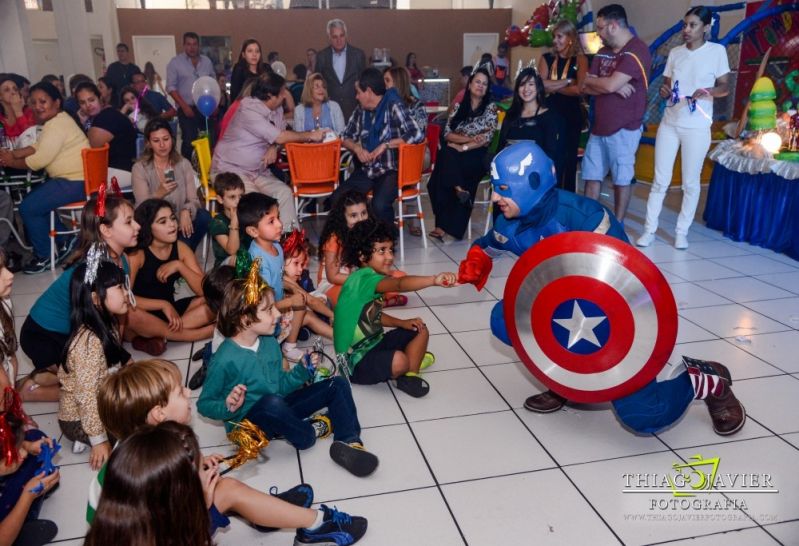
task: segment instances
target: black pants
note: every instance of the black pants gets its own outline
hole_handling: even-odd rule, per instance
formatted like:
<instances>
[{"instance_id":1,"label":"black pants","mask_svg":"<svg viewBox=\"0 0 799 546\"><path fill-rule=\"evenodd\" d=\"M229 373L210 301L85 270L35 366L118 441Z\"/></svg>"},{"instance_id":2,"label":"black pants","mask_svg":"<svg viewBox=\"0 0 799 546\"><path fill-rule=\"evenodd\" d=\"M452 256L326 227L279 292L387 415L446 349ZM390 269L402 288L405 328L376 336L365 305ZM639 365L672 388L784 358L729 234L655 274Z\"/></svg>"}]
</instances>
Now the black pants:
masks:
<instances>
[{"instance_id":1,"label":"black pants","mask_svg":"<svg viewBox=\"0 0 799 546\"><path fill-rule=\"evenodd\" d=\"M206 118L199 112L195 106L191 106L195 116L189 118L183 113L182 109L178 108L178 121L181 133L181 155L187 159L191 160L193 149L192 142L198 138L200 131L206 130ZM208 118L208 123L209 139L214 135L215 123L215 117Z\"/></svg>"},{"instance_id":2,"label":"black pants","mask_svg":"<svg viewBox=\"0 0 799 546\"><path fill-rule=\"evenodd\" d=\"M397 171L388 171L384 174L375 178L369 178L364 170L358 169L343 183L339 187L333 195L333 200L337 199L340 194L352 189L365 193L373 191L372 208L376 216L390 225L394 226L394 214L393 203L398 194L397 183Z\"/></svg>"}]
</instances>

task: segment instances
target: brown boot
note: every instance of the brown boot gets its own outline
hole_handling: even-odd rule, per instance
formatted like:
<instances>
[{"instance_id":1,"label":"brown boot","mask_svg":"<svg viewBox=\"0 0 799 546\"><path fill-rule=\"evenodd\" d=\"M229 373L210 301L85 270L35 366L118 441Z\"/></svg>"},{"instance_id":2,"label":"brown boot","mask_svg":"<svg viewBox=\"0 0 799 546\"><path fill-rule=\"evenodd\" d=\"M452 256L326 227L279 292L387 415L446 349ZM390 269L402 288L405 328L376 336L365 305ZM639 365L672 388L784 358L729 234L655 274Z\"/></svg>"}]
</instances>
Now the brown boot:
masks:
<instances>
[{"instance_id":1,"label":"brown boot","mask_svg":"<svg viewBox=\"0 0 799 546\"><path fill-rule=\"evenodd\" d=\"M132 341L132 345L134 349L144 352L155 357L159 356L165 352L167 347L166 339L153 337L149 338L142 337L137 335Z\"/></svg>"},{"instance_id":2,"label":"brown boot","mask_svg":"<svg viewBox=\"0 0 799 546\"><path fill-rule=\"evenodd\" d=\"M729 385L725 384L723 392L719 395L710 395L705 400L708 407L713 426L714 431L719 435L725 436L734 434L742 428L746 419L745 409L738 399L736 398Z\"/></svg>"},{"instance_id":3,"label":"brown boot","mask_svg":"<svg viewBox=\"0 0 799 546\"><path fill-rule=\"evenodd\" d=\"M550 413L560 410L565 404L567 400L563 397L548 389L547 391L530 397L525 400L524 406L527 410L539 413Z\"/></svg>"}]
</instances>

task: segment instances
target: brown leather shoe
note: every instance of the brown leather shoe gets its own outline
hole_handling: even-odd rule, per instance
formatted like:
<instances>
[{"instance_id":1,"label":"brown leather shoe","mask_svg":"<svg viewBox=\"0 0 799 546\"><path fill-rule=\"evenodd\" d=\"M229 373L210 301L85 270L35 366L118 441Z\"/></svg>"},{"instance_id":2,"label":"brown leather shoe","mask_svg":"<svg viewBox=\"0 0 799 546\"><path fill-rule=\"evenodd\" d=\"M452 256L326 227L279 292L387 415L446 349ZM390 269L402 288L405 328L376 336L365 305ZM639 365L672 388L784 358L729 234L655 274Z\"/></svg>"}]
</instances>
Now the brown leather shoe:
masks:
<instances>
[{"instance_id":1,"label":"brown leather shoe","mask_svg":"<svg viewBox=\"0 0 799 546\"><path fill-rule=\"evenodd\" d=\"M708 407L713 426L714 431L719 435L725 436L734 434L742 428L746 419L745 409L738 399L736 398L729 385L725 384L723 393L718 396L710 395L705 400Z\"/></svg>"},{"instance_id":2,"label":"brown leather shoe","mask_svg":"<svg viewBox=\"0 0 799 546\"><path fill-rule=\"evenodd\" d=\"M134 349L144 352L152 356L160 356L166 351L167 345L166 341L162 338L148 338L137 336L132 341L132 345Z\"/></svg>"},{"instance_id":3,"label":"brown leather shoe","mask_svg":"<svg viewBox=\"0 0 799 546\"><path fill-rule=\"evenodd\" d=\"M525 401L524 406L527 410L539 413L550 413L560 410L565 404L567 400L549 389L545 392L529 397Z\"/></svg>"}]
</instances>

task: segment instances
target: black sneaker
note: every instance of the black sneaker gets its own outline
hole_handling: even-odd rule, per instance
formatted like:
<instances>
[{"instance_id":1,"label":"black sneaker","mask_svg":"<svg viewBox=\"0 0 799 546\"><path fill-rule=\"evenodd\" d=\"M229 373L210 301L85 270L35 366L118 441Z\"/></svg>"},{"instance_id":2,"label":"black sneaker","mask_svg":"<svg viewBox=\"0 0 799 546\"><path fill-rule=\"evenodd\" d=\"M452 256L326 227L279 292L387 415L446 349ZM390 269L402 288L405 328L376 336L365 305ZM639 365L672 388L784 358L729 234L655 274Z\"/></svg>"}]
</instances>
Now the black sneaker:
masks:
<instances>
[{"instance_id":1,"label":"black sneaker","mask_svg":"<svg viewBox=\"0 0 799 546\"><path fill-rule=\"evenodd\" d=\"M202 359L201 367L193 374L189 381L188 385L191 390L199 389L203 384L206 377L209 362L212 356L211 347L211 342L209 342L192 356L192 360L194 361ZM199 353L199 358L194 358L198 355Z\"/></svg>"},{"instance_id":2,"label":"black sneaker","mask_svg":"<svg viewBox=\"0 0 799 546\"><path fill-rule=\"evenodd\" d=\"M270 495L274 496L293 505L308 508L312 505L314 496L313 488L309 484L302 483L279 494L276 486L270 487ZM279 530L279 528L262 526L255 524L251 525L260 532L273 532Z\"/></svg>"},{"instance_id":3,"label":"black sneaker","mask_svg":"<svg viewBox=\"0 0 799 546\"><path fill-rule=\"evenodd\" d=\"M74 250L78 240L77 236L71 236L67 242L58 249L56 256L56 265L57 265L64 261Z\"/></svg>"},{"instance_id":4,"label":"black sneaker","mask_svg":"<svg viewBox=\"0 0 799 546\"><path fill-rule=\"evenodd\" d=\"M310 423L314 429L316 439L324 439L331 435L332 431L332 424L329 418L326 414L319 414L309 418Z\"/></svg>"},{"instance_id":5,"label":"black sneaker","mask_svg":"<svg viewBox=\"0 0 799 546\"><path fill-rule=\"evenodd\" d=\"M277 487L273 486L270 490L270 495L274 496L293 505L308 508L313 504L314 494L312 487L308 484L303 483L281 493L277 493Z\"/></svg>"},{"instance_id":6,"label":"black sneaker","mask_svg":"<svg viewBox=\"0 0 799 546\"><path fill-rule=\"evenodd\" d=\"M34 255L32 259L23 267L23 273L28 274L36 274L41 273L47 271L50 267L51 262L49 258L42 258Z\"/></svg>"},{"instance_id":7,"label":"black sneaker","mask_svg":"<svg viewBox=\"0 0 799 546\"><path fill-rule=\"evenodd\" d=\"M55 537L58 531L56 524L50 520L38 519L25 521L14 544L23 544L26 546L42 546L51 542Z\"/></svg>"},{"instance_id":8,"label":"black sneaker","mask_svg":"<svg viewBox=\"0 0 799 546\"><path fill-rule=\"evenodd\" d=\"M354 475L360 477L364 477L373 473L376 469L379 463L378 458L373 454L367 451L360 442L355 442L347 443L340 441L334 441L331 446L329 451L331 459Z\"/></svg>"},{"instance_id":9,"label":"black sneaker","mask_svg":"<svg viewBox=\"0 0 799 546\"><path fill-rule=\"evenodd\" d=\"M298 529L294 541L294 546L300 546L316 544L339 546L348 546L357 542L366 532L368 524L367 519L359 516L351 516L334 508L330 508L323 504L320 509L324 512L324 519L322 524L315 530L303 529Z\"/></svg>"}]
</instances>

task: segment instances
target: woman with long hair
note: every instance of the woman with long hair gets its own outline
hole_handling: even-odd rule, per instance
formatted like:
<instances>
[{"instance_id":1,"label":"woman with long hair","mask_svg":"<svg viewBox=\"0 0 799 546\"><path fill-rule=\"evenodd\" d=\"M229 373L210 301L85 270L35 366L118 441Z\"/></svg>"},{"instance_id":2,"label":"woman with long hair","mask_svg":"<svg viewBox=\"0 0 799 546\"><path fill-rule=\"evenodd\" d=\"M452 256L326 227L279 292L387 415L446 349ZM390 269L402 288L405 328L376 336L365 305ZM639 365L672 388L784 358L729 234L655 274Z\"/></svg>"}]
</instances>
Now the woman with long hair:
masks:
<instances>
[{"instance_id":1,"label":"woman with long hair","mask_svg":"<svg viewBox=\"0 0 799 546\"><path fill-rule=\"evenodd\" d=\"M588 64L577 35L577 30L574 24L567 20L560 20L553 28L553 51L542 56L538 64L538 72L543 75L543 84L548 94L547 98L548 106L565 120L565 129L560 147L562 148L564 160L558 178L559 188L575 192L576 188L576 173L577 157L580 135L585 122L581 99L580 89L588 69Z\"/></svg>"},{"instance_id":2,"label":"woman with long hair","mask_svg":"<svg viewBox=\"0 0 799 546\"><path fill-rule=\"evenodd\" d=\"M169 123L165 120L157 118L148 123L144 131L145 146L143 154L134 165L132 173L132 185L135 201L139 204L150 198L163 199L169 202L177 212L179 224L179 238L195 250L208 230L211 219L210 213L205 209L198 196L195 187L195 173L190 162L181 156L176 146L176 140Z\"/></svg>"},{"instance_id":3,"label":"woman with long hair","mask_svg":"<svg viewBox=\"0 0 799 546\"><path fill-rule=\"evenodd\" d=\"M268 70L267 65L263 62L261 44L256 40L251 38L244 41L242 47L239 57L233 69L230 84L231 82L230 99L233 101L237 100L247 80L251 78L256 78Z\"/></svg>"},{"instance_id":4,"label":"woman with long hair","mask_svg":"<svg viewBox=\"0 0 799 546\"><path fill-rule=\"evenodd\" d=\"M145 128L150 120L158 119L161 115L150 102L141 95L131 86L125 86L120 93L120 101L121 103L120 112L127 116L138 132L144 133Z\"/></svg>"},{"instance_id":5,"label":"woman with long hair","mask_svg":"<svg viewBox=\"0 0 799 546\"><path fill-rule=\"evenodd\" d=\"M411 73L404 67L390 67L384 70L384 81L387 89L391 88L395 88L403 101L409 109L412 116L421 129L425 129L427 125L427 113L422 102L413 96L411 89Z\"/></svg>"},{"instance_id":6,"label":"woman with long hair","mask_svg":"<svg viewBox=\"0 0 799 546\"><path fill-rule=\"evenodd\" d=\"M35 125L36 121L33 110L25 104L20 91L14 79L9 74L0 74L0 123L3 127L5 136L11 138L15 138L19 136L30 127ZM0 142L0 148L4 143Z\"/></svg>"},{"instance_id":7,"label":"woman with long hair","mask_svg":"<svg viewBox=\"0 0 799 546\"><path fill-rule=\"evenodd\" d=\"M711 125L713 118L713 98L727 96L730 69L725 47L708 41L713 15L709 8L698 6L690 9L684 16L682 34L685 44L670 50L666 64L663 82L659 90L660 97L667 100L667 106L657 132L655 150L655 174L648 201L644 232L635 244L644 248L653 242L665 194L671 182L674 164L678 148L681 154L683 199L675 230L675 248L684 249L688 248L687 234L693 221L701 191L700 179L703 163L711 142ZM679 100L675 103L672 96L672 84L679 80Z\"/></svg>"},{"instance_id":8,"label":"woman with long hair","mask_svg":"<svg viewBox=\"0 0 799 546\"><path fill-rule=\"evenodd\" d=\"M526 68L520 72L516 78L512 102L503 121L500 133L498 151L507 146L521 140L531 140L536 142L553 162L556 170L556 178L562 172L564 160L563 135L566 129L563 119L554 109L548 107L548 101L545 96L544 85L539 74L533 68Z\"/></svg>"},{"instance_id":9,"label":"woman with long hair","mask_svg":"<svg viewBox=\"0 0 799 546\"><path fill-rule=\"evenodd\" d=\"M418 68L417 63L417 58L415 52L409 52L406 57L405 67L408 71L411 79L414 82L418 82L424 78L424 73Z\"/></svg>"},{"instance_id":10,"label":"woman with long hair","mask_svg":"<svg viewBox=\"0 0 799 546\"><path fill-rule=\"evenodd\" d=\"M487 171L484 161L487 150L497 126L497 107L491 100L489 89L492 76L482 67L475 70L469 78L462 102L454 107L444 131L445 146L441 149L428 185L428 189L435 218L435 229L428 233L430 237L443 241L444 235L448 234L457 239L462 239L467 227L478 184Z\"/></svg>"},{"instance_id":11,"label":"woman with long hair","mask_svg":"<svg viewBox=\"0 0 799 546\"><path fill-rule=\"evenodd\" d=\"M330 100L327 91L327 85L322 75L318 73L314 73L306 78L302 93L300 104L295 108L294 113L293 127L298 131L311 131L315 129L326 128L331 129L338 135L344 130L346 123L340 106L334 101Z\"/></svg>"},{"instance_id":12,"label":"woman with long hair","mask_svg":"<svg viewBox=\"0 0 799 546\"><path fill-rule=\"evenodd\" d=\"M152 62L148 61L145 64L143 73L145 77L149 89L156 91L166 96L167 94L164 88L162 78L157 72Z\"/></svg>"}]
</instances>

